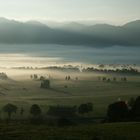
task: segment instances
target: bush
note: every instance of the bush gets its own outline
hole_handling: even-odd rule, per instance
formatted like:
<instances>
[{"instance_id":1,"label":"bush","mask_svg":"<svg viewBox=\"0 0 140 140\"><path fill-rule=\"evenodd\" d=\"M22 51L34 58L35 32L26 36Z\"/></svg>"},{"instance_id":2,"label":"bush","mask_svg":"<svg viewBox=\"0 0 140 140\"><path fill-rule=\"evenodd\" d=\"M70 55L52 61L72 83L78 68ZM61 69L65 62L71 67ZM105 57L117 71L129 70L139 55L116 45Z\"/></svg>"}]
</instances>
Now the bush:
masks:
<instances>
[{"instance_id":1,"label":"bush","mask_svg":"<svg viewBox=\"0 0 140 140\"><path fill-rule=\"evenodd\" d=\"M124 101L120 101L109 105L108 109L107 114L109 121L114 122L120 121L124 121L128 118L129 114L129 111L128 106Z\"/></svg>"},{"instance_id":2,"label":"bush","mask_svg":"<svg viewBox=\"0 0 140 140\"><path fill-rule=\"evenodd\" d=\"M50 87L50 80L44 80L41 82L41 86L39 87L49 89Z\"/></svg>"},{"instance_id":3,"label":"bush","mask_svg":"<svg viewBox=\"0 0 140 140\"><path fill-rule=\"evenodd\" d=\"M42 111L41 112L41 108L36 104L35 104L33 105L32 105L30 109L30 113L35 117L36 116L40 116Z\"/></svg>"},{"instance_id":4,"label":"bush","mask_svg":"<svg viewBox=\"0 0 140 140\"><path fill-rule=\"evenodd\" d=\"M48 112L47 113L48 115L58 117L63 117L61 118L66 117L64 118L68 117L72 117L76 116L76 112L77 110L76 106L72 107L62 106L50 106Z\"/></svg>"},{"instance_id":5,"label":"bush","mask_svg":"<svg viewBox=\"0 0 140 140\"><path fill-rule=\"evenodd\" d=\"M89 113L89 112L93 111L93 104L92 103L89 103L85 104L81 104L78 109L78 112L81 114Z\"/></svg>"}]
</instances>

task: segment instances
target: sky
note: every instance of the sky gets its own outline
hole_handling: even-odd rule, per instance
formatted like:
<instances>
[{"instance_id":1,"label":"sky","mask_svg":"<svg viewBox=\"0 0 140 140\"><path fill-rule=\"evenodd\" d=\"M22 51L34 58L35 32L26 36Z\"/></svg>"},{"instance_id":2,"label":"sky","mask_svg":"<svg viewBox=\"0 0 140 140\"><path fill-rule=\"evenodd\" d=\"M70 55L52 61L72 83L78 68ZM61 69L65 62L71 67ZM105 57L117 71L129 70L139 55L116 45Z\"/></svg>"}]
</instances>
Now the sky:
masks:
<instances>
[{"instance_id":1,"label":"sky","mask_svg":"<svg viewBox=\"0 0 140 140\"><path fill-rule=\"evenodd\" d=\"M109 23L120 24L133 20L140 19L140 0L0 0L0 17L4 17L6 18L20 20L24 21L28 20L51 21L63 22L64 21L85 21L89 22L94 21L105 22Z\"/></svg>"}]
</instances>

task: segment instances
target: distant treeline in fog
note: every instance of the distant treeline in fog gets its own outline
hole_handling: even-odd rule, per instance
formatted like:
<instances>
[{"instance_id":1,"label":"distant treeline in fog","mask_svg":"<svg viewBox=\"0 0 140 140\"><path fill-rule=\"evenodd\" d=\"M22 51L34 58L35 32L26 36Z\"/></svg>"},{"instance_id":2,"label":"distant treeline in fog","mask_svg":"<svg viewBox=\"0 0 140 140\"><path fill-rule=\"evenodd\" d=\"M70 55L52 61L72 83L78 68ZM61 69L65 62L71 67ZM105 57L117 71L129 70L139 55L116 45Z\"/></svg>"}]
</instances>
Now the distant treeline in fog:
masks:
<instances>
[{"instance_id":1,"label":"distant treeline in fog","mask_svg":"<svg viewBox=\"0 0 140 140\"><path fill-rule=\"evenodd\" d=\"M54 70L61 71L67 71L82 72L92 72L103 73L107 73L112 74L110 73L127 74L132 74L136 75L138 74L139 76L140 72L135 68L130 67L124 68L126 67L111 69L105 68L105 67L104 65L101 69L99 65L99 68L92 67L80 68L78 67L80 66L75 66L69 65L67 66L56 66L40 67L35 67L35 68L33 67L14 67L11 69L24 69L22 70L27 69L35 70L36 69L36 70L39 69Z\"/></svg>"}]
</instances>

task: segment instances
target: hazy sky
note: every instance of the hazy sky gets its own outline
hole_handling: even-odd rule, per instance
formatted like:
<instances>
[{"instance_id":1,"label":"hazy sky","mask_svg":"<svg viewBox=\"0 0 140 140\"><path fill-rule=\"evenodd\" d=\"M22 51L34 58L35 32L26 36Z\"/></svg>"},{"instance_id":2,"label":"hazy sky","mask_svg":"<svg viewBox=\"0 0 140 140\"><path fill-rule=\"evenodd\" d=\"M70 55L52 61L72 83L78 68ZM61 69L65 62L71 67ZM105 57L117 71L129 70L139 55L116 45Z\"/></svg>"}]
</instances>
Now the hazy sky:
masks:
<instances>
[{"instance_id":1,"label":"hazy sky","mask_svg":"<svg viewBox=\"0 0 140 140\"><path fill-rule=\"evenodd\" d=\"M63 21L70 21L85 20L89 21L91 20L100 21L104 21L118 24L119 23L123 23L131 20L140 19L140 0L0 0L0 17L12 18L20 20L26 20L30 19L35 20L42 20Z\"/></svg>"}]
</instances>

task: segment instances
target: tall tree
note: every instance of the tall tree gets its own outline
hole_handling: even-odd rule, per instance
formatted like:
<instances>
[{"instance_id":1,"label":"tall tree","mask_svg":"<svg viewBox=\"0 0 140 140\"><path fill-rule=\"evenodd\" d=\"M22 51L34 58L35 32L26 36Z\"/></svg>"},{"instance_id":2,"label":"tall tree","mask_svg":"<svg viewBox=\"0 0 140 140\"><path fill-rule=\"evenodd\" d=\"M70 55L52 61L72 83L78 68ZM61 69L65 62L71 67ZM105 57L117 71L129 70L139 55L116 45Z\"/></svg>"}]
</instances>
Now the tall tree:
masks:
<instances>
[{"instance_id":1,"label":"tall tree","mask_svg":"<svg viewBox=\"0 0 140 140\"><path fill-rule=\"evenodd\" d=\"M40 116L42 112L40 107L38 106L40 105L34 104L33 104L30 109L30 113L35 117L36 117Z\"/></svg>"},{"instance_id":2,"label":"tall tree","mask_svg":"<svg viewBox=\"0 0 140 140\"><path fill-rule=\"evenodd\" d=\"M9 103L7 104L3 107L3 111L7 113L8 113L8 118L11 119L11 117L12 113L16 113L18 108L17 107L16 105L10 104Z\"/></svg>"}]
</instances>

